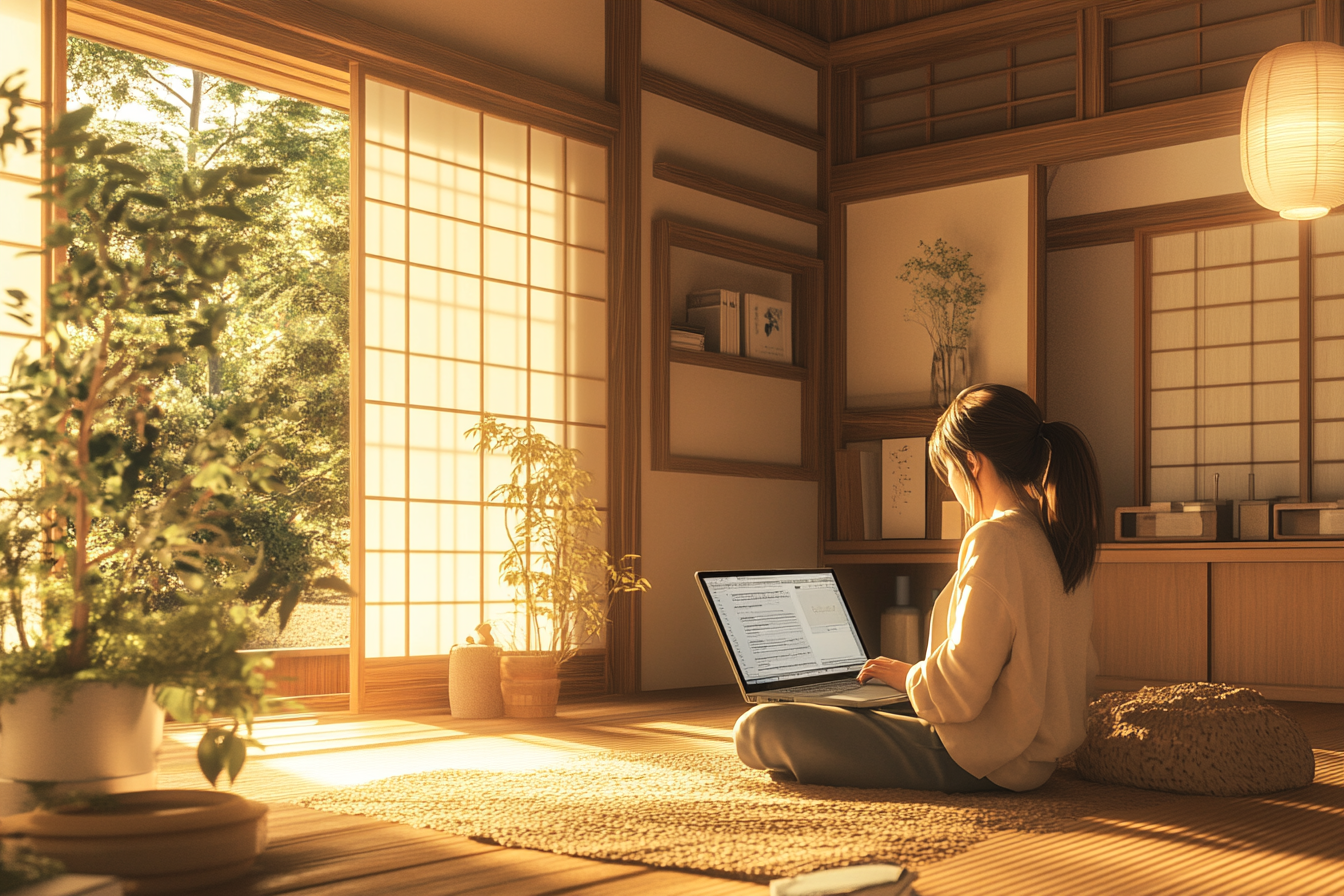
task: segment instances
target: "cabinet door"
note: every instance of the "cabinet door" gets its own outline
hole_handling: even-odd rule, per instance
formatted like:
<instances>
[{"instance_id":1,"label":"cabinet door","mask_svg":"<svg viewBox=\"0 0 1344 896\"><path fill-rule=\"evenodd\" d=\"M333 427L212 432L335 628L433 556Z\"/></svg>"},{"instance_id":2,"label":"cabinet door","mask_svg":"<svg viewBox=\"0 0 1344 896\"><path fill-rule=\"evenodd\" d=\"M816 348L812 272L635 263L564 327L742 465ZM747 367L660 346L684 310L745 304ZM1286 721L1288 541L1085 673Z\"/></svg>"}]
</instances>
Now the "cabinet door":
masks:
<instances>
[{"instance_id":1,"label":"cabinet door","mask_svg":"<svg viewBox=\"0 0 1344 896\"><path fill-rule=\"evenodd\" d=\"M1293 563L1217 563L1211 565L1211 668L1215 682L1344 688L1344 563L1297 562Z\"/></svg>"},{"instance_id":2,"label":"cabinet door","mask_svg":"<svg viewBox=\"0 0 1344 896\"><path fill-rule=\"evenodd\" d=\"M1093 576L1094 616L1092 636L1100 661L1100 675L1110 678L1167 682L1200 681L1208 679L1207 563L1100 563Z\"/></svg>"}]
</instances>

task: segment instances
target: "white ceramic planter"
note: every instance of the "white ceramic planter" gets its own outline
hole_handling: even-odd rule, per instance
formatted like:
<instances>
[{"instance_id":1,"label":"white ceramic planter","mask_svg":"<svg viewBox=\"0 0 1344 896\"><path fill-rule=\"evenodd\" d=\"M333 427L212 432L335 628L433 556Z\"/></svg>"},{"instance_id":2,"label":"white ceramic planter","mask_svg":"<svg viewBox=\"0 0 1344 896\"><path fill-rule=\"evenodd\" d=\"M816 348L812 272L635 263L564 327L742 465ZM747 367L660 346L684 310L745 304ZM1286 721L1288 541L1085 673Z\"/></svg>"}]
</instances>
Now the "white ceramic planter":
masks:
<instances>
[{"instance_id":1,"label":"white ceramic planter","mask_svg":"<svg viewBox=\"0 0 1344 896\"><path fill-rule=\"evenodd\" d=\"M109 792L151 789L157 785L156 761L163 734L164 712L154 701L152 688L96 683L78 685L69 704L58 701L52 686L37 686L19 695L13 704L0 704L0 778L27 782L40 781L65 783L76 789Z\"/></svg>"}]
</instances>

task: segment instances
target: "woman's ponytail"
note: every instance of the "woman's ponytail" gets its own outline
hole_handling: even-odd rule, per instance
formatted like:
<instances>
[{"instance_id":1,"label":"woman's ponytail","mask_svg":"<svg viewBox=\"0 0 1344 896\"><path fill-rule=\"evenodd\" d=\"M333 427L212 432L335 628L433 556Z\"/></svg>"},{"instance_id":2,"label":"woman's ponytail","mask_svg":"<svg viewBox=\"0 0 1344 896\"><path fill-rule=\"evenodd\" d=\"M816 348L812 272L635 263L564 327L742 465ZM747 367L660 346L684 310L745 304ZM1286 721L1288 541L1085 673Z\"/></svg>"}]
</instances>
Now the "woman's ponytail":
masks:
<instances>
[{"instance_id":1,"label":"woman's ponytail","mask_svg":"<svg viewBox=\"0 0 1344 896\"><path fill-rule=\"evenodd\" d=\"M1041 435L1049 444L1049 458L1039 493L1041 521L1060 569L1065 591L1071 591L1081 581L1089 577L1096 561L1102 526L1103 502L1096 460L1086 437L1073 425L1060 421L1042 423Z\"/></svg>"},{"instance_id":2,"label":"woman's ponytail","mask_svg":"<svg viewBox=\"0 0 1344 896\"><path fill-rule=\"evenodd\" d=\"M1021 503L1036 511L1060 570L1066 593L1090 576L1096 561L1101 538L1103 505L1098 468L1090 445L1081 431L1066 422L1044 422L1038 406L1028 395L1015 388L997 384L980 384L964 390L941 415L929 444L930 461L941 478L949 464L958 468L964 480L974 486L975 500L979 501L978 486L968 464L968 452L980 453L992 463L1000 478L1016 492Z\"/></svg>"}]
</instances>

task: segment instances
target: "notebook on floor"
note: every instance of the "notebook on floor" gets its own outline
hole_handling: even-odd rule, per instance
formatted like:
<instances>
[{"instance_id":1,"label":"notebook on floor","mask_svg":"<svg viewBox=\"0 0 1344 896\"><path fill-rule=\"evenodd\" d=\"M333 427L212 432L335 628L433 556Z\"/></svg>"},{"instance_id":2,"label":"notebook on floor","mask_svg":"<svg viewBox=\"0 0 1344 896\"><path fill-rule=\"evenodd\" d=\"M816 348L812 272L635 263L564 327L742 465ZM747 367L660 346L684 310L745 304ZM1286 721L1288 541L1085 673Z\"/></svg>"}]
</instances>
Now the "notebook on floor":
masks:
<instances>
[{"instance_id":1,"label":"notebook on floor","mask_svg":"<svg viewBox=\"0 0 1344 896\"><path fill-rule=\"evenodd\" d=\"M868 708L906 702L906 694L879 682L858 683L855 677L869 657L837 579L832 569L696 572L696 580L715 623L745 700L750 703L793 702Z\"/></svg>"}]
</instances>

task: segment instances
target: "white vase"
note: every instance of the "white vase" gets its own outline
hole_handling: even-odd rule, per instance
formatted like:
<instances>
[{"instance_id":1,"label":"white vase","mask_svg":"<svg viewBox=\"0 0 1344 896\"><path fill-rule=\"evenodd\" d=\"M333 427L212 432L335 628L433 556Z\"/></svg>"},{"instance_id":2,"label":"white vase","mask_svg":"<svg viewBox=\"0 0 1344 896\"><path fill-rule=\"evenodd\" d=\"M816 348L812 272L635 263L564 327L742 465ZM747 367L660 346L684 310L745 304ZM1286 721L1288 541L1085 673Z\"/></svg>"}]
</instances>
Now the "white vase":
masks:
<instances>
[{"instance_id":1,"label":"white vase","mask_svg":"<svg viewBox=\"0 0 1344 896\"><path fill-rule=\"evenodd\" d=\"M52 685L39 685L20 694L12 704L0 704L0 778L21 782L58 782L64 789L111 793L150 789L157 787L156 761L163 734L164 712L155 702L152 688L93 682L75 686L70 702L63 702Z\"/></svg>"}]
</instances>

